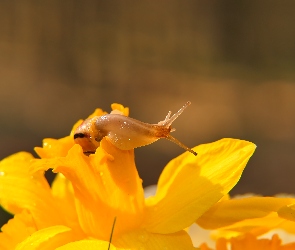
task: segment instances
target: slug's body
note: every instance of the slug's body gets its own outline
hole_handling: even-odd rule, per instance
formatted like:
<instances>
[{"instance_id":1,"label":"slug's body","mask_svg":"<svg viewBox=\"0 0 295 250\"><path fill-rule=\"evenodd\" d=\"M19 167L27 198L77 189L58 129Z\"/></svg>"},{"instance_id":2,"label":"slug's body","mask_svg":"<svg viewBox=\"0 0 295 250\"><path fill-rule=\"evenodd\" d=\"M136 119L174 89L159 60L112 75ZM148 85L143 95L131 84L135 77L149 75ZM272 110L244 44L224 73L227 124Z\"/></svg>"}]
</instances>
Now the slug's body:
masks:
<instances>
[{"instance_id":1,"label":"slug's body","mask_svg":"<svg viewBox=\"0 0 295 250\"><path fill-rule=\"evenodd\" d=\"M177 113L170 117L171 113L170 110L164 121L162 121L157 124L148 124L120 114L109 114L87 119L76 129L74 136L75 142L81 145L85 154L94 153L100 142L106 135L113 145L122 150L128 150L150 144L161 138L166 138L176 143L180 146L197 156L197 153L187 147L170 135L170 132L175 131L171 127L172 122L177 118L190 103L188 101Z\"/></svg>"}]
</instances>

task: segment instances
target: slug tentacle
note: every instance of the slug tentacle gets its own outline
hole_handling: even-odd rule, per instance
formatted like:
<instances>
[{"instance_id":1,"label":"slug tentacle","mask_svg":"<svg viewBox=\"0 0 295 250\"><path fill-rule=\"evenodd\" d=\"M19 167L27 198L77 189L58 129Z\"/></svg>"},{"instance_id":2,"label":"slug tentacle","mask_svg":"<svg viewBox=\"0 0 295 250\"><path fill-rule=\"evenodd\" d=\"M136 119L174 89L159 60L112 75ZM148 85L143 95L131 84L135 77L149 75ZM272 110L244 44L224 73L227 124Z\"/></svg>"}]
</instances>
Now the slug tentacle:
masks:
<instances>
[{"instance_id":1,"label":"slug tentacle","mask_svg":"<svg viewBox=\"0 0 295 250\"><path fill-rule=\"evenodd\" d=\"M165 125L167 122L168 121L169 121L171 113L171 111L169 111L167 115L163 121L158 122L157 126L158 125L165 126Z\"/></svg>"},{"instance_id":2,"label":"slug tentacle","mask_svg":"<svg viewBox=\"0 0 295 250\"><path fill-rule=\"evenodd\" d=\"M188 151L196 156L197 156L197 153L182 143L174 137L169 134L168 135L166 138L167 139L181 147L187 151Z\"/></svg>"},{"instance_id":3,"label":"slug tentacle","mask_svg":"<svg viewBox=\"0 0 295 250\"><path fill-rule=\"evenodd\" d=\"M159 125L167 127L170 127L171 125L181 114L191 103L189 100L181 109L179 109L170 119L171 111L169 111L164 121L161 121L157 124Z\"/></svg>"},{"instance_id":4,"label":"slug tentacle","mask_svg":"<svg viewBox=\"0 0 295 250\"><path fill-rule=\"evenodd\" d=\"M170 133L176 130L170 126L191 103L188 101L182 108L171 117L171 111L169 111L165 119L157 124L148 124L123 115L122 112L113 111L109 114L86 119L76 130L74 134L74 139L76 143L80 144L85 154L90 154L95 152L96 148L100 146L100 141L105 137L116 147L122 150L129 150L150 144L161 138L165 138L175 143L181 147L195 155L198 154L186 146L175 138L170 135Z\"/></svg>"}]
</instances>

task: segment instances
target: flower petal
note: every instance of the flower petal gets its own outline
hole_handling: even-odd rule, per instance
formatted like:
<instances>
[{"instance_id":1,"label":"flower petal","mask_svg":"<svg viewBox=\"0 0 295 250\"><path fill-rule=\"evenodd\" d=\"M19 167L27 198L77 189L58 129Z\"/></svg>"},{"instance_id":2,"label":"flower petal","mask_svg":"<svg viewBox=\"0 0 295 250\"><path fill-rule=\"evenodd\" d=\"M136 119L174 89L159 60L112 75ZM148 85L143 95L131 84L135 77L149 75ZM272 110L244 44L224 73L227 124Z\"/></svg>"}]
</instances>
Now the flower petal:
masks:
<instances>
[{"instance_id":1,"label":"flower petal","mask_svg":"<svg viewBox=\"0 0 295 250\"><path fill-rule=\"evenodd\" d=\"M102 239L107 240L110 233L106 228L111 229L114 218L117 217L116 232L118 233L138 227L143 219L144 207L144 197L141 179L139 177L134 162L134 154L133 150L119 150L105 139L101 141L101 146L97 149L96 154L90 155L89 157L84 155L80 146L76 145L71 148L67 156L58 158L36 160L34 165L35 171L43 170L49 168L53 168L55 172L60 172L72 183L76 200L76 207L80 223L82 228L85 233L91 236Z\"/></svg>"},{"instance_id":2,"label":"flower petal","mask_svg":"<svg viewBox=\"0 0 295 250\"><path fill-rule=\"evenodd\" d=\"M56 248L74 240L71 229L67 227L63 226L55 226L51 227L45 228L35 232L30 236L16 246L15 250L52 250L56 249Z\"/></svg>"},{"instance_id":3,"label":"flower petal","mask_svg":"<svg viewBox=\"0 0 295 250\"><path fill-rule=\"evenodd\" d=\"M295 222L295 203L291 204L288 204L284 206L283 206L278 210L278 214L279 216L288 220L293 221Z\"/></svg>"},{"instance_id":4,"label":"flower petal","mask_svg":"<svg viewBox=\"0 0 295 250\"><path fill-rule=\"evenodd\" d=\"M51 194L50 186L48 184L43 174L43 172L41 173L30 174L29 171L31 160L35 158L30 154L25 152L21 152L6 158L0 162L0 203L6 210L14 214L19 213L23 210L27 210L33 217L36 222L36 224L39 229L45 227L58 224L62 224L64 222L62 217L60 216L59 211Z\"/></svg>"},{"instance_id":5,"label":"flower petal","mask_svg":"<svg viewBox=\"0 0 295 250\"><path fill-rule=\"evenodd\" d=\"M35 147L34 149L37 154L42 158L46 158L59 157L66 156L70 148L74 145L74 141L73 137L69 136L59 139L54 139L48 138L43 140L43 147Z\"/></svg>"},{"instance_id":6,"label":"flower petal","mask_svg":"<svg viewBox=\"0 0 295 250\"><path fill-rule=\"evenodd\" d=\"M155 196L147 199L146 203L148 207L148 215L144 225L148 231L158 233L173 233L189 226L199 217L214 204L220 200L226 194L227 194L238 181L246 164L253 153L256 147L253 143L245 141L233 139L223 139L214 143L197 146L193 149L199 153L197 157L187 152L168 163L161 175L159 180L157 192Z\"/></svg>"},{"instance_id":7,"label":"flower petal","mask_svg":"<svg viewBox=\"0 0 295 250\"><path fill-rule=\"evenodd\" d=\"M253 235L258 236L262 235L275 228L281 228L284 223L285 225L285 220L281 218L279 218L276 212L270 212L269 214L263 217L247 219L239 221L228 226L222 227L219 228L219 229L212 232L211 237L215 239L222 237L227 239L238 236L243 235L246 233L250 233Z\"/></svg>"},{"instance_id":8,"label":"flower petal","mask_svg":"<svg viewBox=\"0 0 295 250\"><path fill-rule=\"evenodd\" d=\"M32 217L28 212L24 210L22 213L18 214L15 215L14 218L10 219L7 224L6 224L1 228L0 239L0 249L3 250L8 250L15 249L16 245L24 240L37 230L35 223Z\"/></svg>"},{"instance_id":9,"label":"flower petal","mask_svg":"<svg viewBox=\"0 0 295 250\"><path fill-rule=\"evenodd\" d=\"M295 201L291 198L261 197L247 197L249 198L235 199L218 202L205 212L202 216L198 218L197 223L201 226L206 229L215 229L233 224L234 223L248 219L265 217L272 212L278 211L282 207Z\"/></svg>"},{"instance_id":10,"label":"flower petal","mask_svg":"<svg viewBox=\"0 0 295 250\"><path fill-rule=\"evenodd\" d=\"M111 243L110 248L108 248L109 246L109 242L105 241L97 240L82 240L80 241L72 242L65 245L57 248L56 250L99 250L101 249L106 250L111 249L109 250L114 250L119 249L114 247Z\"/></svg>"},{"instance_id":11,"label":"flower petal","mask_svg":"<svg viewBox=\"0 0 295 250\"><path fill-rule=\"evenodd\" d=\"M120 111L123 115L128 116L129 114L129 109L128 107L124 107L123 105L117 103L113 103L111 106L111 107L113 111L116 110Z\"/></svg>"},{"instance_id":12,"label":"flower petal","mask_svg":"<svg viewBox=\"0 0 295 250\"><path fill-rule=\"evenodd\" d=\"M286 205L294 202L294 198L261 197L248 197L250 198L236 199L219 202L213 206L200 217L197 221L198 224L204 228L209 229L219 229L212 234L212 237L217 238L221 237L228 238L234 237L248 233L258 236L276 228L279 229L283 229L288 232L295 233L295 222L290 221L279 217L277 213L283 207Z\"/></svg>"},{"instance_id":13,"label":"flower petal","mask_svg":"<svg viewBox=\"0 0 295 250\"><path fill-rule=\"evenodd\" d=\"M191 250L195 249L192 244L192 242L188 234L184 231L180 231L176 233L164 235L162 234L156 234L150 233L144 230L135 230L137 231L130 232L123 235L112 243L119 249L139 249L150 250L161 249L178 250L180 249Z\"/></svg>"},{"instance_id":14,"label":"flower petal","mask_svg":"<svg viewBox=\"0 0 295 250\"><path fill-rule=\"evenodd\" d=\"M295 235L295 203L294 203L284 206L278 210L278 216L281 218L285 219L284 224L283 222L280 226L280 228L286 231Z\"/></svg>"},{"instance_id":15,"label":"flower petal","mask_svg":"<svg viewBox=\"0 0 295 250\"><path fill-rule=\"evenodd\" d=\"M99 108L98 108L96 109L95 110L92 114L88 116L88 118L92 118L96 116L101 116L106 114L108 113ZM77 127L75 127L77 124L76 122L76 125L75 125L73 130L72 129L72 133L74 129Z\"/></svg>"},{"instance_id":16,"label":"flower petal","mask_svg":"<svg viewBox=\"0 0 295 250\"><path fill-rule=\"evenodd\" d=\"M52 184L52 194L56 202L56 203L60 210L61 215L62 215L65 221L65 225L71 228L75 231L75 233L80 235L80 237L83 237L83 233L79 223L77 212L75 208L75 200L74 191L71 183L67 178L66 180L65 176L60 173L58 173L55 178Z\"/></svg>"},{"instance_id":17,"label":"flower petal","mask_svg":"<svg viewBox=\"0 0 295 250\"><path fill-rule=\"evenodd\" d=\"M71 180L75 191L75 195L77 199L76 203L81 225L84 230L88 235L92 235L102 239L107 240L110 233L106 228L111 228L114 218L117 218L115 234L138 227L143 219L144 201L144 197L142 185L142 181L139 177L134 162L134 154L133 150L129 151L123 151L118 149L106 140L102 140L101 147L97 149L96 154L89 157L84 156L80 147L76 147L80 153L80 157L76 157L80 163L79 165L70 164L67 168L61 167L55 169L61 172ZM73 155L69 156L74 160L74 155L79 156L73 151Z\"/></svg>"}]
</instances>

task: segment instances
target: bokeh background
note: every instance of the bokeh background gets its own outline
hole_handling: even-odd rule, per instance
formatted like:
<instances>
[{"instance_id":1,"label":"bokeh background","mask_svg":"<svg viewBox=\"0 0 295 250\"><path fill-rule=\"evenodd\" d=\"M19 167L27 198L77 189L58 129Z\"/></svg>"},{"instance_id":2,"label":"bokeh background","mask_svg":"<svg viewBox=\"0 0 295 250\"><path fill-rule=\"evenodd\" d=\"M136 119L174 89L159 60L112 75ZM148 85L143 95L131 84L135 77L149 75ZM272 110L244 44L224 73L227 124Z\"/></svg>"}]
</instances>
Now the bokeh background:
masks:
<instances>
[{"instance_id":1,"label":"bokeh background","mask_svg":"<svg viewBox=\"0 0 295 250\"><path fill-rule=\"evenodd\" d=\"M156 123L163 119L169 110L176 112L188 99L193 103L173 124L177 129L173 135L190 147L228 137L244 139L256 143L258 147L232 194L238 194L251 192L266 195L281 193L294 193L295 163L295 26L295 1L259 0L223 0L202 1L198 0L126 1L104 1L86 0L82 1L60 0L29 1L3 0L0 5L0 159L22 150L33 152L33 146L41 146L43 137L59 138L68 135L73 125L78 119L87 117L97 106L110 112L110 103L117 102L129 107L131 117L145 122ZM136 161L144 186L155 184L163 168L168 161L184 151L167 140L161 140L156 143L136 150ZM0 224L6 222L7 217L1 212Z\"/></svg>"}]
</instances>

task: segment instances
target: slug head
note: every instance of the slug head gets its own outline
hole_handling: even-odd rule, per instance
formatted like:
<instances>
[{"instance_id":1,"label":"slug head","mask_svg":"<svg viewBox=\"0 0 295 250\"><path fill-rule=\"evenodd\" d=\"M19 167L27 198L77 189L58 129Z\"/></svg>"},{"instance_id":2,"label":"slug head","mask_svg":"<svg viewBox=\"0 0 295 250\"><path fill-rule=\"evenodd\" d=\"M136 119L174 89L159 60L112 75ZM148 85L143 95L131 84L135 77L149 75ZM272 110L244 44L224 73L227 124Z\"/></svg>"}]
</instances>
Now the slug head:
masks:
<instances>
[{"instance_id":1,"label":"slug head","mask_svg":"<svg viewBox=\"0 0 295 250\"><path fill-rule=\"evenodd\" d=\"M82 147L84 154L88 155L91 154L95 153L96 149L100 146L100 142L106 135L104 132L96 128L95 124L97 117L93 117L95 118L90 118L85 120L76 130L74 134L74 139L75 143L80 145Z\"/></svg>"}]
</instances>

